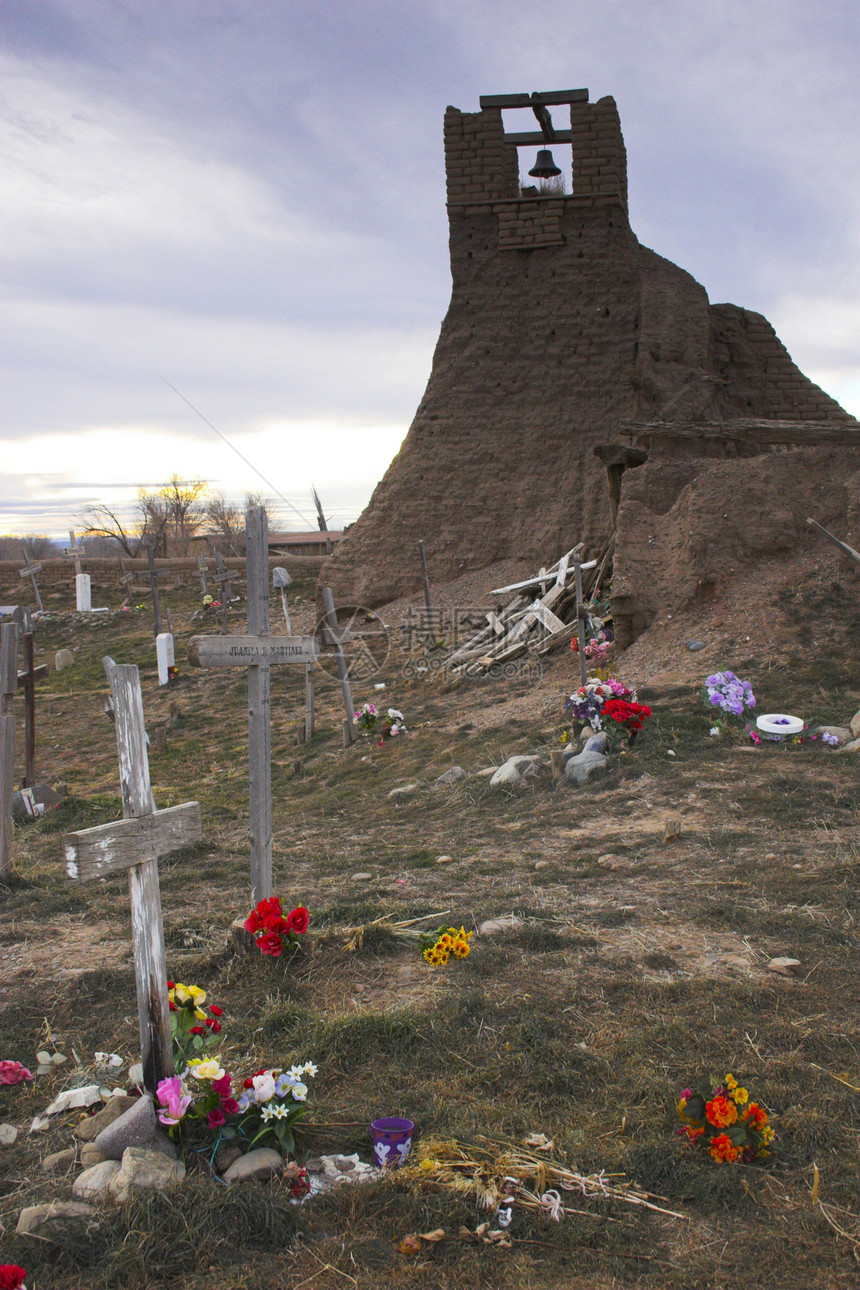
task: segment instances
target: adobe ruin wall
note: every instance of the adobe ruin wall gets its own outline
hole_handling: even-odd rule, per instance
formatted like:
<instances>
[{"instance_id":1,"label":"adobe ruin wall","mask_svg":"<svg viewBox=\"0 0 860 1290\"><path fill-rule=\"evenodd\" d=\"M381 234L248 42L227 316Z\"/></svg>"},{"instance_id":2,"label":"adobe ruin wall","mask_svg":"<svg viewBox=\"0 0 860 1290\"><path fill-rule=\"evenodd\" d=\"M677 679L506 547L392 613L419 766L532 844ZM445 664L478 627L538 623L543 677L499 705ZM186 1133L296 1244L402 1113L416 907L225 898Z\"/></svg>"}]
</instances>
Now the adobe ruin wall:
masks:
<instances>
[{"instance_id":1,"label":"adobe ruin wall","mask_svg":"<svg viewBox=\"0 0 860 1290\"><path fill-rule=\"evenodd\" d=\"M626 154L614 99L588 102L586 90L569 102L572 195L521 193L516 137L506 134L501 107L486 99L476 114L448 107L444 125L452 294L436 348L429 382L406 438L367 507L322 571L340 601L375 606L419 588L418 542L424 540L431 580L444 581L503 558L522 557L537 565L550 562L580 538L593 550L605 545L613 522L604 469L594 447L617 440L622 423L682 420L685 424L718 423L744 417L857 426L857 422L797 369L766 318L732 304L711 305L703 287L684 271L638 242L627 220ZM630 506L648 507L650 490L661 491L654 469L625 474ZM623 571L637 527L627 520L617 536L616 576ZM632 631L649 618L627 606ZM568 140L548 144L559 157Z\"/></svg>"}]
</instances>

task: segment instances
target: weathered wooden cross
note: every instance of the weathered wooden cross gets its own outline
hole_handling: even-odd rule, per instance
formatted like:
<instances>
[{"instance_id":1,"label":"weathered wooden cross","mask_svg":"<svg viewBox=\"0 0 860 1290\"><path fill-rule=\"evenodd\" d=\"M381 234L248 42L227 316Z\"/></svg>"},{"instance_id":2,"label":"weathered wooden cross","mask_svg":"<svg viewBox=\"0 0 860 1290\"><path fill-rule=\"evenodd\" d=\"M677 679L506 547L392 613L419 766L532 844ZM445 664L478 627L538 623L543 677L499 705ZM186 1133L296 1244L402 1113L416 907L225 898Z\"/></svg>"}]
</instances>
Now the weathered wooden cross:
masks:
<instances>
[{"instance_id":1,"label":"weathered wooden cross","mask_svg":"<svg viewBox=\"0 0 860 1290\"><path fill-rule=\"evenodd\" d=\"M128 870L140 1040L145 1088L154 1093L160 1081L174 1074L158 868L158 857L202 839L199 803L191 802L157 811L151 791L142 698L138 667L131 665L117 665L105 659L115 711L124 820L64 835L67 874L71 879L82 882L101 878L122 870Z\"/></svg>"},{"instance_id":2,"label":"weathered wooden cross","mask_svg":"<svg viewBox=\"0 0 860 1290\"><path fill-rule=\"evenodd\" d=\"M133 571L127 571L123 557L119 557L120 572L119 583L125 587L125 597L123 603L125 605L130 603L134 593L134 587L135 575Z\"/></svg>"},{"instance_id":3,"label":"weathered wooden cross","mask_svg":"<svg viewBox=\"0 0 860 1290\"><path fill-rule=\"evenodd\" d=\"M188 663L204 668L223 667L244 667L248 668L250 858L252 898L255 903L272 895L272 807L271 784L270 666L290 663L311 664L316 660L318 651L315 637L274 636L269 634L268 531L266 512L262 507L249 508L246 517L247 603L248 634L243 636L194 636L188 643Z\"/></svg>"},{"instance_id":4,"label":"weathered wooden cross","mask_svg":"<svg viewBox=\"0 0 860 1290\"><path fill-rule=\"evenodd\" d=\"M17 624L3 624L0 630L0 876L11 871L12 843L12 804L14 784L15 719L11 701L17 689Z\"/></svg>"},{"instance_id":5,"label":"weathered wooden cross","mask_svg":"<svg viewBox=\"0 0 860 1290\"><path fill-rule=\"evenodd\" d=\"M77 545L75 530L69 530L70 548L64 550L64 555L74 560L75 567L76 611L81 612L92 612L92 607L91 597L92 593L90 576L82 571L81 563L80 550Z\"/></svg>"},{"instance_id":6,"label":"weathered wooden cross","mask_svg":"<svg viewBox=\"0 0 860 1290\"><path fill-rule=\"evenodd\" d=\"M349 640L349 627L341 628L331 589L327 587L322 589L322 594L325 613L325 625L323 629L323 637L326 642L333 645L346 714L343 724L343 736L344 746L349 746L359 737L354 722L354 708L349 677L349 668L342 643Z\"/></svg>"},{"instance_id":7,"label":"weathered wooden cross","mask_svg":"<svg viewBox=\"0 0 860 1290\"><path fill-rule=\"evenodd\" d=\"M25 771L21 787L32 786L34 782L35 738L35 683L47 677L49 669L45 664L36 666L34 661L35 651L33 632L24 632L23 637L25 669L17 672L17 688L23 690L25 707Z\"/></svg>"},{"instance_id":8,"label":"weathered wooden cross","mask_svg":"<svg viewBox=\"0 0 860 1290\"><path fill-rule=\"evenodd\" d=\"M231 583L237 575L230 572L220 552L216 550L215 557L216 571L212 578L219 588L219 596L222 603L222 634L226 634L227 628L229 602L231 598Z\"/></svg>"},{"instance_id":9,"label":"weathered wooden cross","mask_svg":"<svg viewBox=\"0 0 860 1290\"><path fill-rule=\"evenodd\" d=\"M24 545L21 545L21 551L25 564L24 568L19 569L19 577L23 579L29 577L31 581L37 604L38 610L43 612L43 605L38 585L36 581L35 574L42 570L42 563L33 560L31 555L29 555Z\"/></svg>"}]
</instances>

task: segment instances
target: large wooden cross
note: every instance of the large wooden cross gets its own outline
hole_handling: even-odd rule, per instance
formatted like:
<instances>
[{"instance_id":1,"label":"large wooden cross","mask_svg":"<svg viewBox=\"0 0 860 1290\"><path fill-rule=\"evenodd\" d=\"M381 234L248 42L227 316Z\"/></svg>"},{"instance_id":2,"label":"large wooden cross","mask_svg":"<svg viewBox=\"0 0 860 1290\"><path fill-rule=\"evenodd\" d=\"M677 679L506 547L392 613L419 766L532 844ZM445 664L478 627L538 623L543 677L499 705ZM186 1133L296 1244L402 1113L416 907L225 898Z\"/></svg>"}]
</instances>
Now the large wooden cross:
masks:
<instances>
[{"instance_id":1,"label":"large wooden cross","mask_svg":"<svg viewBox=\"0 0 860 1290\"><path fill-rule=\"evenodd\" d=\"M24 632L23 637L25 669L17 672L17 688L24 691L25 717L25 772L22 782L22 787L34 785L35 748L35 683L47 677L49 669L45 664L36 666L34 661L35 651L33 632Z\"/></svg>"},{"instance_id":2,"label":"large wooden cross","mask_svg":"<svg viewBox=\"0 0 860 1290\"><path fill-rule=\"evenodd\" d=\"M250 866L252 898L255 903L272 895L272 806L271 783L270 666L290 663L307 664L316 661L318 649L315 637L275 636L269 634L268 527L264 507L249 508L246 517L247 603L248 635L239 636L194 636L188 643L188 663L200 667L246 667L248 672Z\"/></svg>"},{"instance_id":3,"label":"large wooden cross","mask_svg":"<svg viewBox=\"0 0 860 1290\"><path fill-rule=\"evenodd\" d=\"M67 875L73 880L84 882L128 869L140 1042L145 1088L154 1093L160 1081L174 1074L157 858L202 839L199 802L191 802L157 811L151 791L142 698L138 667L131 665L117 665L107 658L105 662L113 698L124 820L68 834L64 836Z\"/></svg>"},{"instance_id":4,"label":"large wooden cross","mask_svg":"<svg viewBox=\"0 0 860 1290\"><path fill-rule=\"evenodd\" d=\"M19 569L19 577L23 579L29 577L31 581L37 604L38 610L43 612L43 605L39 589L34 575L42 569L42 563L33 560L32 556L27 552L26 548L22 544L21 548L22 556L25 563L25 567Z\"/></svg>"}]
</instances>

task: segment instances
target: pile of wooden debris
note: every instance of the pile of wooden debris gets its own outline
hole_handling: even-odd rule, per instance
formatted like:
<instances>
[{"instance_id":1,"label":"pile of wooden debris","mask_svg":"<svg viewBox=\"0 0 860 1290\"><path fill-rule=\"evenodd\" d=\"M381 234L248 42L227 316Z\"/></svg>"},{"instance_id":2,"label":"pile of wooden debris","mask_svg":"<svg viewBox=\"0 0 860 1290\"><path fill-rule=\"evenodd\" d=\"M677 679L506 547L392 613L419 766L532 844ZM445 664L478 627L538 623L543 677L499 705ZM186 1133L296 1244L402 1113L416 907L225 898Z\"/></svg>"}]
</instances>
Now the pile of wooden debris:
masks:
<instances>
[{"instance_id":1,"label":"pile of wooden debris","mask_svg":"<svg viewBox=\"0 0 860 1290\"><path fill-rule=\"evenodd\" d=\"M599 558L582 562L582 542L567 552L549 569L541 568L535 576L518 583L491 590L490 595L512 597L504 606L486 613L486 625L465 642L459 642L444 661L454 674L473 675L497 671L505 665L528 654L543 655L579 636L579 648L583 650L587 632L602 627L605 620L588 613L588 605L610 574L615 534Z\"/></svg>"}]
</instances>

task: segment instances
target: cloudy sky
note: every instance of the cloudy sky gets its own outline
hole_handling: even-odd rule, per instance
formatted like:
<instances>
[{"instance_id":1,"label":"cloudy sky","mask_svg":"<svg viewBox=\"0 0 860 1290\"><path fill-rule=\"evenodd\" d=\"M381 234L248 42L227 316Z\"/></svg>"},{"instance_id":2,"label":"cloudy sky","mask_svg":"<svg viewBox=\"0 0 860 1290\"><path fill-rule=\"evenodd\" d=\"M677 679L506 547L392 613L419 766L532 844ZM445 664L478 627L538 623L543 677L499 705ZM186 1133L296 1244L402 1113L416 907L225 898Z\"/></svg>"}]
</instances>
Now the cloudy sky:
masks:
<instances>
[{"instance_id":1,"label":"cloudy sky","mask_svg":"<svg viewBox=\"0 0 860 1290\"><path fill-rule=\"evenodd\" d=\"M629 157L631 223L640 240L694 274L714 302L730 301L765 313L802 369L857 415L860 409L860 6L853 0L340 0L2 0L2 111L3 421L0 531L63 533L92 501L129 505L138 486L156 486L172 475L203 479L237 500L248 487L281 496L311 523L310 486L315 483L335 522L354 520L401 442L421 397L449 294L442 133L445 105L477 111L479 94L583 87L618 101ZM171 384L263 474L264 483L171 388ZM304 527L297 514L276 498L282 524Z\"/></svg>"}]
</instances>

